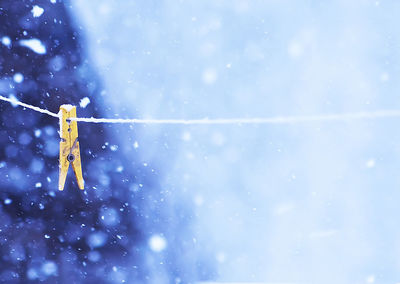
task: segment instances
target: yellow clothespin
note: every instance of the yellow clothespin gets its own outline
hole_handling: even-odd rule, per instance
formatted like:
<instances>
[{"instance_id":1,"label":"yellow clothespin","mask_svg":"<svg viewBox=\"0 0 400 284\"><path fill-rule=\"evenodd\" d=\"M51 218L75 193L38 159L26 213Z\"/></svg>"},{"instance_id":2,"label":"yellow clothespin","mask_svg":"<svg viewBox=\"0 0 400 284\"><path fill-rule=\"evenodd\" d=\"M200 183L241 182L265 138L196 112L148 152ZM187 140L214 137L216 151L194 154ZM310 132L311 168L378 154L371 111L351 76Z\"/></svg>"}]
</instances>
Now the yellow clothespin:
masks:
<instances>
[{"instance_id":1,"label":"yellow clothespin","mask_svg":"<svg viewBox=\"0 0 400 284\"><path fill-rule=\"evenodd\" d=\"M76 116L76 107L71 105L60 105L60 134L61 142L60 140L59 171L59 190L63 191L69 166L71 162L76 177L79 188L82 190L84 189L84 181L82 173L81 161L79 144L78 137L77 121L72 121L68 119Z\"/></svg>"}]
</instances>

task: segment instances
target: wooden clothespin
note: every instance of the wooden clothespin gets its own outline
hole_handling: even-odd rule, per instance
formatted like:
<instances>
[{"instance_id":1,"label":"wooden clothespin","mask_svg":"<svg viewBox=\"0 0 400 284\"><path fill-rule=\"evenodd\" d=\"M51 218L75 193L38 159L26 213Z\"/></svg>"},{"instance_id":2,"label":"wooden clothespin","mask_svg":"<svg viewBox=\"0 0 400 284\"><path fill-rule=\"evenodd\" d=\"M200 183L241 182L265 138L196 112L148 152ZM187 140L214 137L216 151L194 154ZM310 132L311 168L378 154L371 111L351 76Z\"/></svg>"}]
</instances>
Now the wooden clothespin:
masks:
<instances>
[{"instance_id":1,"label":"wooden clothespin","mask_svg":"<svg viewBox=\"0 0 400 284\"><path fill-rule=\"evenodd\" d=\"M76 117L76 107L71 105L60 105L60 134L61 142L60 140L59 171L59 190L62 191L64 187L68 170L70 163L71 163L76 177L79 188L82 190L84 189L84 181L82 173L81 161L79 144L78 137L78 133L77 122L69 119L70 118Z\"/></svg>"}]
</instances>

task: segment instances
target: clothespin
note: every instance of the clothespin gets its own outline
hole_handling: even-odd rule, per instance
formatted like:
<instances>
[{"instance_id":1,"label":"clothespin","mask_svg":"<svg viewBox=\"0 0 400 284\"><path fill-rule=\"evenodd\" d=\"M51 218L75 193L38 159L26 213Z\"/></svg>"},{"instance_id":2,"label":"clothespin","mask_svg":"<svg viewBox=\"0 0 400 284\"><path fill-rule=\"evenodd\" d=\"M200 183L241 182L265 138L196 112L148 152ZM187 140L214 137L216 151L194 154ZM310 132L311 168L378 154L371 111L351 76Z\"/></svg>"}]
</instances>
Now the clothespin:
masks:
<instances>
[{"instance_id":1,"label":"clothespin","mask_svg":"<svg viewBox=\"0 0 400 284\"><path fill-rule=\"evenodd\" d=\"M84 189L84 181L82 173L81 161L79 144L78 137L77 121L70 120L70 118L76 117L76 107L71 105L60 105L60 134L61 142L60 140L59 171L59 190L63 191L69 166L71 163L75 174L79 188L82 190Z\"/></svg>"}]
</instances>

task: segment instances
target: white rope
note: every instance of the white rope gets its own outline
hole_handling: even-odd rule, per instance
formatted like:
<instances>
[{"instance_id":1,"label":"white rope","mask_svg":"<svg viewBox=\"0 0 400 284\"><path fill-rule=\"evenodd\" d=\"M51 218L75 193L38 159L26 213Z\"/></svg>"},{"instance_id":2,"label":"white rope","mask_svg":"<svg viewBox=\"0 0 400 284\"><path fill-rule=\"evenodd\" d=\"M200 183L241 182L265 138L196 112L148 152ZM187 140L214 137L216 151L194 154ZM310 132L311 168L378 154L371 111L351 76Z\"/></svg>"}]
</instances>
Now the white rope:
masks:
<instances>
[{"instance_id":1,"label":"white rope","mask_svg":"<svg viewBox=\"0 0 400 284\"><path fill-rule=\"evenodd\" d=\"M285 116L265 118L243 118L221 119L210 119L206 118L202 119L187 120L183 119L119 119L93 118L72 118L70 119L79 122L100 123L117 123L140 124L209 124L207 125L214 124L288 124L306 122L333 121L341 121L359 119L368 119L390 117L400 117L400 111L394 110L380 110L382 111L363 112L353 113L337 114L302 116Z\"/></svg>"},{"instance_id":2,"label":"white rope","mask_svg":"<svg viewBox=\"0 0 400 284\"><path fill-rule=\"evenodd\" d=\"M14 98L7 98L3 96L0 95L0 100L2 100L8 102L12 104L18 105L41 113L46 114L53 117L59 118L59 115L57 114L44 109L21 102L20 102Z\"/></svg>"},{"instance_id":3,"label":"white rope","mask_svg":"<svg viewBox=\"0 0 400 284\"><path fill-rule=\"evenodd\" d=\"M243 118L221 119L207 119L209 118L188 120L182 119L122 119L92 118L70 118L70 120L81 122L96 123L110 123L145 124L183 124L187 125L192 124L206 124L208 125L215 124L289 124L307 122L336 121L342 121L358 119L370 119L390 117L400 117L400 110L382 110L378 111L362 112L338 114L319 115L301 116L284 116L265 118ZM54 113L44 109L24 103L20 102L15 99L4 97L0 95L0 100L12 103L53 117L60 118L59 114Z\"/></svg>"}]
</instances>

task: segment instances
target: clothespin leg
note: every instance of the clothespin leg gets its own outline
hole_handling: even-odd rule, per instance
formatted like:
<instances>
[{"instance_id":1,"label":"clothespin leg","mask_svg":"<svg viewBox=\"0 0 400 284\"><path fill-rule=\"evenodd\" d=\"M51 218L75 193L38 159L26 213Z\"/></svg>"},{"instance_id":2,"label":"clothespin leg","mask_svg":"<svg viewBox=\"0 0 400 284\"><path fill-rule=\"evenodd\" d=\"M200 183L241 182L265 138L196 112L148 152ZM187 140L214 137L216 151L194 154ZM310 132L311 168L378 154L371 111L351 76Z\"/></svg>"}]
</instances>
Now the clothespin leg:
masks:
<instances>
[{"instance_id":1,"label":"clothespin leg","mask_svg":"<svg viewBox=\"0 0 400 284\"><path fill-rule=\"evenodd\" d=\"M60 135L61 141L60 141L59 164L59 189L61 192L64 188L69 166L69 162L67 158L68 155L70 151L70 142L68 138L68 130L69 126L66 120L68 118L68 114L61 106L60 109L61 113L60 126Z\"/></svg>"},{"instance_id":2,"label":"clothespin leg","mask_svg":"<svg viewBox=\"0 0 400 284\"><path fill-rule=\"evenodd\" d=\"M80 154L79 141L78 143L77 141L76 146L73 151L72 151L75 158L72 162L72 167L74 171L77 180L78 186L82 191L84 188L84 181L82 173L81 160Z\"/></svg>"},{"instance_id":3,"label":"clothespin leg","mask_svg":"<svg viewBox=\"0 0 400 284\"><path fill-rule=\"evenodd\" d=\"M64 188L65 183L68 171L69 165L69 163L67 159L66 160L66 155L61 154L64 152L62 149L63 146L61 142L60 144L60 155L59 160L60 158L59 173L59 189L61 192Z\"/></svg>"}]
</instances>

